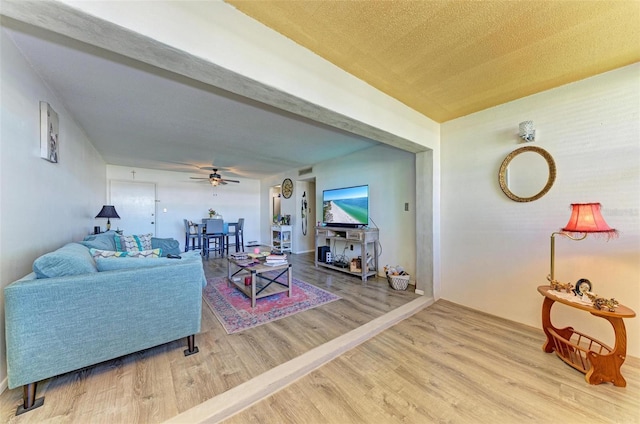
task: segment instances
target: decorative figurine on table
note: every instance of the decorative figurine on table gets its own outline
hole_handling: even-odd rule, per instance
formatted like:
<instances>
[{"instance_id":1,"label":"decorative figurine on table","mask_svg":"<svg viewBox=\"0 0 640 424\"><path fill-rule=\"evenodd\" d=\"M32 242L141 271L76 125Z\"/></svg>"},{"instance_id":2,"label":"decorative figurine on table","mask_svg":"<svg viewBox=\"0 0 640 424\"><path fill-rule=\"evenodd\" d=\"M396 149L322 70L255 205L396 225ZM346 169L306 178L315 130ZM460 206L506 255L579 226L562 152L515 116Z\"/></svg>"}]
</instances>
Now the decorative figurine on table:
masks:
<instances>
[{"instance_id":1,"label":"decorative figurine on table","mask_svg":"<svg viewBox=\"0 0 640 424\"><path fill-rule=\"evenodd\" d=\"M572 292L573 286L571 283L562 283L554 279L552 279L550 273L547 277L548 282L549 281L551 289L560 292L565 290L568 294Z\"/></svg>"},{"instance_id":2,"label":"decorative figurine on table","mask_svg":"<svg viewBox=\"0 0 640 424\"><path fill-rule=\"evenodd\" d=\"M588 301L590 300L595 308L599 310L605 309L611 312L615 312L615 308L619 305L619 302L613 298L609 299L598 297L598 295L588 291L583 293L583 297L582 295L583 300Z\"/></svg>"},{"instance_id":3,"label":"decorative figurine on table","mask_svg":"<svg viewBox=\"0 0 640 424\"><path fill-rule=\"evenodd\" d=\"M582 278L577 281L575 288L573 291L576 296L582 297L585 293L590 292L591 292L592 288L592 284L591 283L588 279Z\"/></svg>"}]
</instances>

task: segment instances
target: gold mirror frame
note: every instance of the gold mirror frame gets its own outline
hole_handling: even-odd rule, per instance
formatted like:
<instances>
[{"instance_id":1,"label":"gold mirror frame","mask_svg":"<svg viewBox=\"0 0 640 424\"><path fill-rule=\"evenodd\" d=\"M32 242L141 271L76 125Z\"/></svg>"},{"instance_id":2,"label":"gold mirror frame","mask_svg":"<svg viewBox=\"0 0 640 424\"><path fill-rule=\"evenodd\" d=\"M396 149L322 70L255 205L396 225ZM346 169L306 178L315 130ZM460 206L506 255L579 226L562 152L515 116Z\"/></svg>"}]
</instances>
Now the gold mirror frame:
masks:
<instances>
[{"instance_id":1,"label":"gold mirror frame","mask_svg":"<svg viewBox=\"0 0 640 424\"><path fill-rule=\"evenodd\" d=\"M529 202L534 201L542 197L551 189L556 177L556 168L555 163L551 155L545 150L541 148L533 146L526 146L515 150L508 155L501 164L499 171L499 183L502 190L506 196L515 201L520 202ZM506 175L507 169L510 163L516 156L526 152L534 152L539 154L544 158L548 165L549 173L547 182L540 192L530 197L520 197L510 191L506 181Z\"/></svg>"}]
</instances>

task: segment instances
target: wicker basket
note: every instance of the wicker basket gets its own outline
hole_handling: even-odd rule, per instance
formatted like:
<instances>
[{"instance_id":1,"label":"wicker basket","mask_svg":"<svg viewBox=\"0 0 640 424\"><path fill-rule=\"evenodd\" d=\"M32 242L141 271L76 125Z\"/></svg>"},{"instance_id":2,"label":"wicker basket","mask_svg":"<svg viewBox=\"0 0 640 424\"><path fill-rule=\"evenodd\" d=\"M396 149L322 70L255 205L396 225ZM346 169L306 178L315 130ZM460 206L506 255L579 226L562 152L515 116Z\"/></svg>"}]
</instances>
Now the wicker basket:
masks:
<instances>
[{"instance_id":1,"label":"wicker basket","mask_svg":"<svg viewBox=\"0 0 640 424\"><path fill-rule=\"evenodd\" d=\"M409 282L410 276L411 275L406 274L404 275L387 275L387 278L390 285L393 289L398 290L406 290L407 287Z\"/></svg>"}]
</instances>

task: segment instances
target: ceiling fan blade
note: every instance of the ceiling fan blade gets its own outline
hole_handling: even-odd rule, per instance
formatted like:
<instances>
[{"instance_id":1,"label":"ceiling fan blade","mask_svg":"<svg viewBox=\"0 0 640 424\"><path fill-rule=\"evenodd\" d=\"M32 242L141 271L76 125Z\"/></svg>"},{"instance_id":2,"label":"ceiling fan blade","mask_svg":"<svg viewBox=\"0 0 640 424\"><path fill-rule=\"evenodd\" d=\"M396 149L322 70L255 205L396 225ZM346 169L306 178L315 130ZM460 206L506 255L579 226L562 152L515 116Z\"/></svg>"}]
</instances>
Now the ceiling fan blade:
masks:
<instances>
[{"instance_id":1,"label":"ceiling fan blade","mask_svg":"<svg viewBox=\"0 0 640 424\"><path fill-rule=\"evenodd\" d=\"M202 177L189 177L192 179L204 180L208 180L213 186L220 185L225 185L230 182L235 183L241 182L237 180L231 180L223 179L220 174L217 174L218 168L212 167L202 167L199 169L205 170L209 170L213 172L210 173L208 178Z\"/></svg>"},{"instance_id":2,"label":"ceiling fan blade","mask_svg":"<svg viewBox=\"0 0 640 424\"><path fill-rule=\"evenodd\" d=\"M204 170L216 172L219 170L228 170L228 168L227 167L211 166L206 166L202 167L199 167L199 169Z\"/></svg>"}]
</instances>

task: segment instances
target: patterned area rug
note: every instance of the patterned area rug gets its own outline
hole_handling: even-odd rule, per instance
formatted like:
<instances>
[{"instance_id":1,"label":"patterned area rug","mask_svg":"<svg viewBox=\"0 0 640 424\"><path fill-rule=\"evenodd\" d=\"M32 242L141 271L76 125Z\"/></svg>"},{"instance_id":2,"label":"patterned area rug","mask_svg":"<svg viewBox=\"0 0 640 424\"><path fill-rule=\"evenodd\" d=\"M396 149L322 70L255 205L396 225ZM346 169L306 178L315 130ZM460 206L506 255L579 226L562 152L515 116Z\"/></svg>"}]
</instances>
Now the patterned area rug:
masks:
<instances>
[{"instance_id":1,"label":"patterned area rug","mask_svg":"<svg viewBox=\"0 0 640 424\"><path fill-rule=\"evenodd\" d=\"M209 278L203 292L203 296L206 302L226 330L229 335L270 322L340 299L340 297L303 281L293 278L292 296L288 297L286 292L258 299L255 308L251 308L250 298L245 295L233 286L228 286L226 277ZM278 280L286 283L286 275Z\"/></svg>"}]
</instances>

